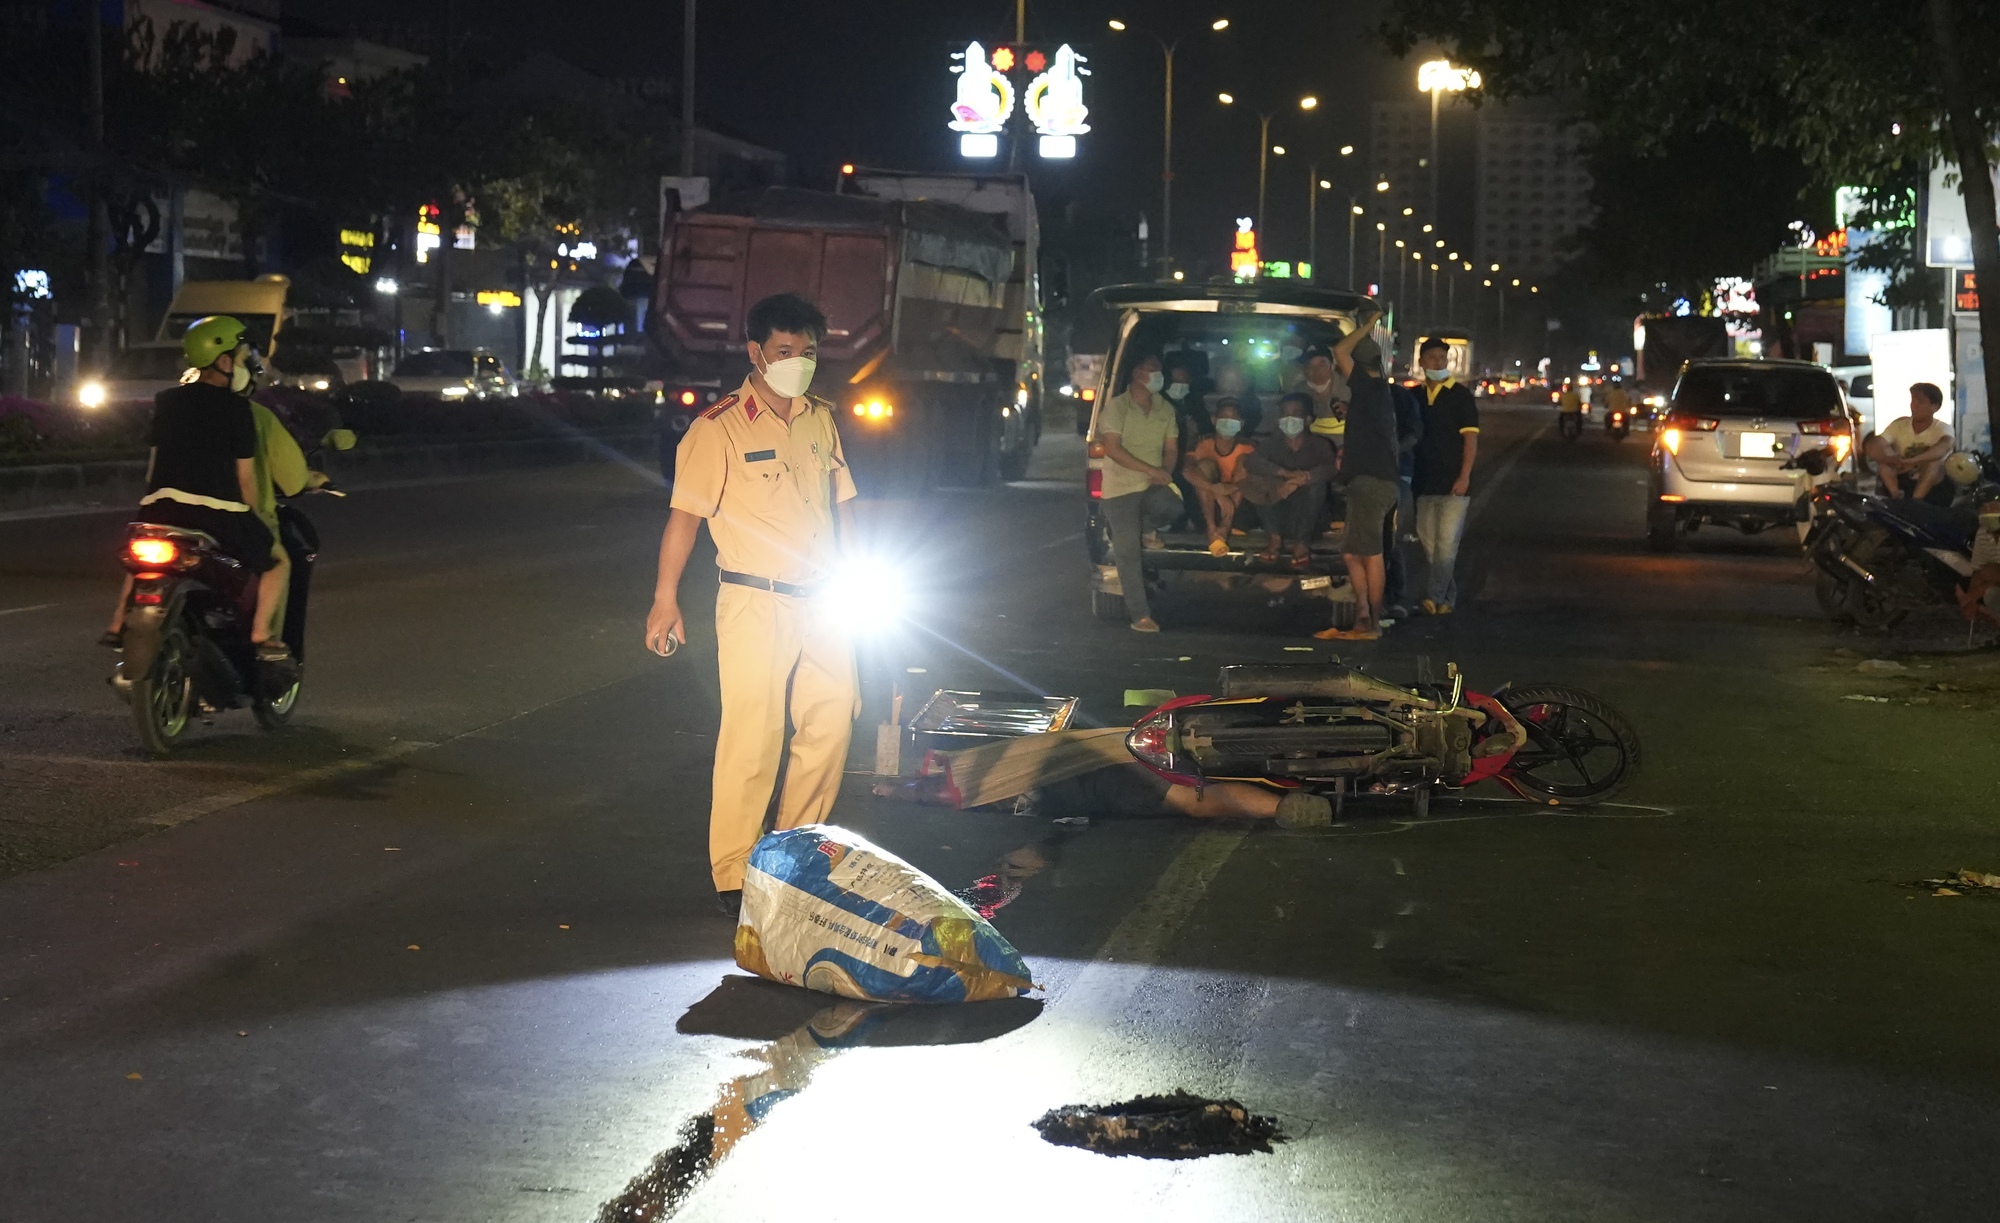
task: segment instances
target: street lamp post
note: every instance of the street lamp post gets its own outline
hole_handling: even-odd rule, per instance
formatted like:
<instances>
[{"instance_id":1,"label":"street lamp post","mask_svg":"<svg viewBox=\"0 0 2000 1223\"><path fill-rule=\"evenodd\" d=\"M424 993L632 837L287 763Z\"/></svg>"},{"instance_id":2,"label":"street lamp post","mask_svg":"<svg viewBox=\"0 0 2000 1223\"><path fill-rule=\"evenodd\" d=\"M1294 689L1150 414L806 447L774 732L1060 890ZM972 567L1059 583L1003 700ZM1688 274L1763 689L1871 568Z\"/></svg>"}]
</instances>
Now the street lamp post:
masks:
<instances>
[{"instance_id":1,"label":"street lamp post","mask_svg":"<svg viewBox=\"0 0 2000 1223\"><path fill-rule=\"evenodd\" d=\"M1316 160L1308 163L1309 247L1308 263L1312 270L1312 280L1316 283L1319 264L1317 253L1317 193L1321 190L1332 190L1331 182L1319 179ZM1345 145L1340 148L1340 155L1344 157L1352 155L1355 146ZM1352 238L1352 222L1350 213L1350 278L1351 282Z\"/></svg>"},{"instance_id":2,"label":"street lamp post","mask_svg":"<svg viewBox=\"0 0 2000 1223\"><path fill-rule=\"evenodd\" d=\"M1356 197L1350 196L1350 207L1348 217L1348 236L1346 269L1348 286L1351 291L1355 287L1357 270L1355 250L1357 221L1364 211L1356 201Z\"/></svg>"},{"instance_id":3,"label":"street lamp post","mask_svg":"<svg viewBox=\"0 0 2000 1223\"><path fill-rule=\"evenodd\" d=\"M1429 214L1435 222L1439 217L1439 121L1442 93L1457 92L1481 86L1481 75L1473 70L1455 67L1447 60L1433 60L1420 65L1418 80L1419 89L1430 94L1429 187Z\"/></svg>"},{"instance_id":4,"label":"street lamp post","mask_svg":"<svg viewBox=\"0 0 2000 1223\"><path fill-rule=\"evenodd\" d=\"M1378 295L1386 286L1386 223L1377 221L1377 227L1378 233L1378 275L1376 283Z\"/></svg>"},{"instance_id":5,"label":"street lamp post","mask_svg":"<svg viewBox=\"0 0 2000 1223\"><path fill-rule=\"evenodd\" d=\"M1278 112L1260 113L1258 187L1255 226L1261 241L1265 236L1265 211L1268 162L1268 157L1271 153L1284 154L1284 148L1270 145L1269 133L1271 121ZM1299 99L1298 108L1303 111L1312 111L1318 107L1318 98L1313 95L1307 95ZM1218 101L1224 105L1233 105L1236 99L1231 93L1223 92L1217 95Z\"/></svg>"},{"instance_id":6,"label":"street lamp post","mask_svg":"<svg viewBox=\"0 0 2000 1223\"><path fill-rule=\"evenodd\" d=\"M1164 65L1163 149L1161 236L1162 280L1172 279L1172 182L1174 59L1179 39L1170 41L1159 35L1154 34L1163 51ZM1230 24L1227 18L1212 21L1209 28L1217 33L1226 30ZM1113 19L1108 24L1113 31L1122 32L1130 28L1123 20ZM1017 42L1023 39L1017 35Z\"/></svg>"}]
</instances>

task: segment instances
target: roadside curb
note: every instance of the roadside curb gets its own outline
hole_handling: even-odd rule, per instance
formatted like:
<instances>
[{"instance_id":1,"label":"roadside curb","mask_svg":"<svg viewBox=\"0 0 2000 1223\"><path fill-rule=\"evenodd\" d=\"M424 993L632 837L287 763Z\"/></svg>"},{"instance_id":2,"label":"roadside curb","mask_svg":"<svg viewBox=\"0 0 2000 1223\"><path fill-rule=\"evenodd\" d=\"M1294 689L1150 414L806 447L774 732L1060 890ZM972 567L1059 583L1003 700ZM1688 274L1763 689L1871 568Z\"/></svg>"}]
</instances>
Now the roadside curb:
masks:
<instances>
[{"instance_id":1,"label":"roadside curb","mask_svg":"<svg viewBox=\"0 0 2000 1223\"><path fill-rule=\"evenodd\" d=\"M644 428L605 433L530 438L477 440L359 448L333 457L332 474L342 487L361 488L384 482L402 482L491 471L609 461L641 461L651 467L657 438L654 429ZM109 460L93 462L0 468L0 512L133 505L145 494L145 460Z\"/></svg>"}]
</instances>

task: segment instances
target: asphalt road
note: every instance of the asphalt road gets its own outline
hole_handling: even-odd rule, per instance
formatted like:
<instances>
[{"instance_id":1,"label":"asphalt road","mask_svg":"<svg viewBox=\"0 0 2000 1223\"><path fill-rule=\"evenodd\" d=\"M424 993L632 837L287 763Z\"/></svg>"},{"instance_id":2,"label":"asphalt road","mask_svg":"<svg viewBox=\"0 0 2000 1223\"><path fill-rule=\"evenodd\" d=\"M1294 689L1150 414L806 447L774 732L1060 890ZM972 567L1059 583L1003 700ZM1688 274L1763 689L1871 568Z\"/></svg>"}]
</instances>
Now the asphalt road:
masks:
<instances>
[{"instance_id":1,"label":"asphalt road","mask_svg":"<svg viewBox=\"0 0 2000 1223\"><path fill-rule=\"evenodd\" d=\"M741 977L708 896L704 825L715 708L712 636L697 617L689 649L659 661L638 646L665 496L645 472L606 466L375 490L313 507L326 539L307 688L295 729L273 737L228 714L165 764L141 759L92 645L115 581L116 514L0 521L0 874L0 1219L39 1220L590 1220L616 1201L687 1219L898 1219L995 1210L1047 1218L1458 1220L1987 1220L2000 1199L1999 895L1936 896L1913 880L2000 866L1993 671L1986 659L1840 636L1818 619L1802 564L1783 538L1704 534L1671 558L1641 549L1643 439L1557 441L1546 409L1491 410L1459 615L1408 623L1342 657L1394 677L1457 660L1475 687L1548 679L1591 687L1628 712L1645 741L1646 774L1617 807L1553 814L1475 794L1413 824L1400 804L1368 808L1324 834L1104 819L1075 834L1026 818L913 809L849 796L835 815L957 888L1001 870L1024 884L996 919L1046 987L1033 1001L881 1014ZM1093 719L1116 723L1127 687L1204 691L1222 663L1331 658L1303 612L1187 588L1162 600L1157 638L1089 619L1075 440L1051 435L1033 480L996 490L865 506L871 528L923 575L918 630L874 656L871 704L893 673L909 686L1034 687L1080 695ZM1028 1124L1051 1107L1178 1089L1239 1099L1286 1131L1273 1153L1176 1162L1116 1159L1045 1145ZM1892 651L1908 672L1857 676L1859 658Z\"/></svg>"}]
</instances>

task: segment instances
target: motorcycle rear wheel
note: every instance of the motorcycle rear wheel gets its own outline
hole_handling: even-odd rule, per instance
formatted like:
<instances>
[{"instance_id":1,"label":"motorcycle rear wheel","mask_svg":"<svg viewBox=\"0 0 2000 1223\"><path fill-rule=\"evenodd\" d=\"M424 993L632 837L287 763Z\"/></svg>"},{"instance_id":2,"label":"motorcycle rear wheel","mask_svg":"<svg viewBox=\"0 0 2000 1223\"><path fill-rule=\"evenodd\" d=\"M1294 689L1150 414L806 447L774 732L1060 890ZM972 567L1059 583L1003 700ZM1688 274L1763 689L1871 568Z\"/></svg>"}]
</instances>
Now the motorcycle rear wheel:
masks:
<instances>
[{"instance_id":1,"label":"motorcycle rear wheel","mask_svg":"<svg viewBox=\"0 0 2000 1223\"><path fill-rule=\"evenodd\" d=\"M1504 691L1498 697L1528 732L1529 740L1512 759L1500 776L1525 799L1547 805L1585 806L1606 801L1627 788L1638 776L1641 760L1640 740L1625 717L1592 693L1560 685L1536 685Z\"/></svg>"},{"instance_id":2,"label":"motorcycle rear wheel","mask_svg":"<svg viewBox=\"0 0 2000 1223\"><path fill-rule=\"evenodd\" d=\"M1854 616L1847 610L1847 604L1851 596L1850 585L1823 571L1815 573L1815 597L1822 611L1836 624L1851 624Z\"/></svg>"},{"instance_id":3,"label":"motorcycle rear wheel","mask_svg":"<svg viewBox=\"0 0 2000 1223\"><path fill-rule=\"evenodd\" d=\"M177 624L169 624L164 630L153 664L146 675L134 678L129 695L136 729L142 744L149 753L157 757L168 756L186 729L193 700L192 679L189 666L192 651L184 630Z\"/></svg>"},{"instance_id":4,"label":"motorcycle rear wheel","mask_svg":"<svg viewBox=\"0 0 2000 1223\"><path fill-rule=\"evenodd\" d=\"M1877 582L1867 583L1858 579L1848 584L1848 594L1843 607L1855 623L1866 632L1887 635L1908 615L1909 609L1889 591L1883 588L1888 577L1894 545L1886 532L1876 529L1865 534L1847 553L1854 562L1877 576Z\"/></svg>"}]
</instances>

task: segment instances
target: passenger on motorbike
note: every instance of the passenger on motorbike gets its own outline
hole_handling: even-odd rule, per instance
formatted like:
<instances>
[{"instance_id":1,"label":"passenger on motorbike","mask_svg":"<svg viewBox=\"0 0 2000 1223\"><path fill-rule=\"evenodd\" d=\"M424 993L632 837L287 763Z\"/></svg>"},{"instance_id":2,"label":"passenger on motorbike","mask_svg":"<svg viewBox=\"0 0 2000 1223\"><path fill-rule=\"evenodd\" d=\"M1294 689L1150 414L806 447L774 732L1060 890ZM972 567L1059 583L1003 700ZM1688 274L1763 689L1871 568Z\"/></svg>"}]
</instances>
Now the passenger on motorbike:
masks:
<instances>
[{"instance_id":1,"label":"passenger on motorbike","mask_svg":"<svg viewBox=\"0 0 2000 1223\"><path fill-rule=\"evenodd\" d=\"M258 577L257 604L250 635L260 661L283 662L290 654L280 637L275 619L290 578L290 565L265 519L257 511L267 479L259 478L259 426L249 396L262 367L240 320L214 315L191 324L182 339L183 354L196 377L157 395L151 427L147 485L139 516L143 521L201 531L214 538L222 550ZM103 643L119 647L132 585L129 576Z\"/></svg>"},{"instance_id":2,"label":"passenger on motorbike","mask_svg":"<svg viewBox=\"0 0 2000 1223\"><path fill-rule=\"evenodd\" d=\"M1873 462L1885 496L1924 499L1944 476L1944 460L1953 450L1953 437L1949 428L1935 417L1942 405L1942 390L1934 384L1922 382L1910 386L1910 413L1889 423L1878 435L1871 436L1863 444L1863 454Z\"/></svg>"}]
</instances>

